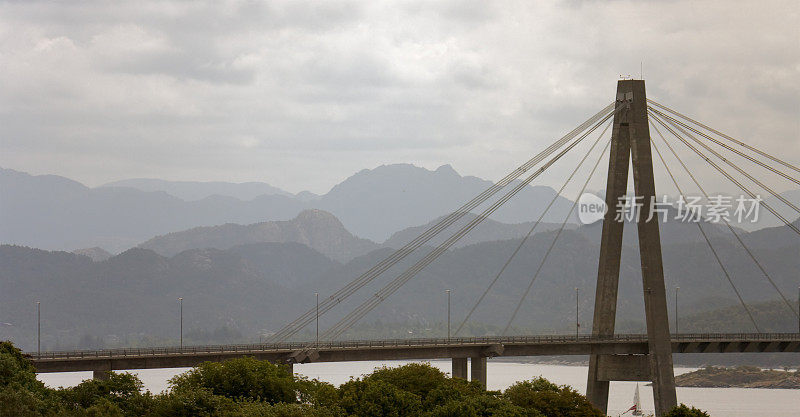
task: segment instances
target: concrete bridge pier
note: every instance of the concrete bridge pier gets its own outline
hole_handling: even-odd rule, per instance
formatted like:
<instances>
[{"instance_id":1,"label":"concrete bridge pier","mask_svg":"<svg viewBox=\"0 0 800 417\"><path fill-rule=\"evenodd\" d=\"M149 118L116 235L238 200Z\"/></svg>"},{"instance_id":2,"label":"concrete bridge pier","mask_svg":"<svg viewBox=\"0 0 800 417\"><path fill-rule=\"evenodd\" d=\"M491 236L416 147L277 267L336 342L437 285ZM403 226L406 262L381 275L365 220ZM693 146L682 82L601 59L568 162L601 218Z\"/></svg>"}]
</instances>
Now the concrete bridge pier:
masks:
<instances>
[{"instance_id":1,"label":"concrete bridge pier","mask_svg":"<svg viewBox=\"0 0 800 417\"><path fill-rule=\"evenodd\" d=\"M451 373L453 378L459 378L466 379L468 378L467 365L467 358L466 357L462 358L452 358L452 371Z\"/></svg>"},{"instance_id":2,"label":"concrete bridge pier","mask_svg":"<svg viewBox=\"0 0 800 417\"><path fill-rule=\"evenodd\" d=\"M106 370L94 370L92 376L93 380L105 381L110 379L110 371Z\"/></svg>"},{"instance_id":3,"label":"concrete bridge pier","mask_svg":"<svg viewBox=\"0 0 800 417\"><path fill-rule=\"evenodd\" d=\"M481 384L484 389L486 389L487 383L487 357L473 357L470 359L471 363L471 381L477 381Z\"/></svg>"}]
</instances>

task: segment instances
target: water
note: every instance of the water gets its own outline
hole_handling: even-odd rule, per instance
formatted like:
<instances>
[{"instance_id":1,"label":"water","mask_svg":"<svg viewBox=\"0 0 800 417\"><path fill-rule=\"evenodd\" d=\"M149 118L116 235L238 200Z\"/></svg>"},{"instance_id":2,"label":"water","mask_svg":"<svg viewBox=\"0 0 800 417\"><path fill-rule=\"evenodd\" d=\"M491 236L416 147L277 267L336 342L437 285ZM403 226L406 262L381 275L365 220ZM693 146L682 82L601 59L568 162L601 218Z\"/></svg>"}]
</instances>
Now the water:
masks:
<instances>
[{"instance_id":1,"label":"water","mask_svg":"<svg viewBox=\"0 0 800 417\"><path fill-rule=\"evenodd\" d=\"M700 388L677 388L678 401L707 411L713 417L771 417L800 415L800 391L783 389ZM518 381L542 376L555 383L569 385L581 392L585 392L588 368L583 366L549 365L490 361L488 363L488 389L502 390ZM364 362L324 363L295 365L294 369L297 374L338 385L356 377L372 372L376 367L387 366L393 367L403 365L409 361L369 361ZM609 415L616 416L631 407L636 382L612 382L609 401ZM130 370L140 377L146 389L156 393L168 388L167 380L189 368L170 368L166 369ZM61 373L39 374L39 379L52 387L77 385L81 380L91 378L91 372L69 372ZM653 403L652 389L643 382L639 384L643 407L652 411ZM429 362L434 366L448 373L452 370L450 361L439 360ZM676 375L695 370L692 368L675 368Z\"/></svg>"}]
</instances>

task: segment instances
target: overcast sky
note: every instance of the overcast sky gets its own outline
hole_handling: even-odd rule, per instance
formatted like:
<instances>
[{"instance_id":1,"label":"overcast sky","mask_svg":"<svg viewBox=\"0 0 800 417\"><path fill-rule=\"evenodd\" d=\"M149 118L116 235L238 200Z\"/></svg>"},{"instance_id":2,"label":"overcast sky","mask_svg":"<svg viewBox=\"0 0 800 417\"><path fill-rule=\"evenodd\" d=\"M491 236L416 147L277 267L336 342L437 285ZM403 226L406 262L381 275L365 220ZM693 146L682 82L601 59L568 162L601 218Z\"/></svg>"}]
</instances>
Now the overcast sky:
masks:
<instances>
[{"instance_id":1,"label":"overcast sky","mask_svg":"<svg viewBox=\"0 0 800 417\"><path fill-rule=\"evenodd\" d=\"M621 74L638 77L642 61L649 97L696 117L736 137L800 164L800 5L799 1L527 1L511 2L463 1L267 1L5 2L0 5L0 166L40 174L54 172L93 186L122 178L151 177L179 180L264 181L293 192L304 190L322 193L356 171L388 163L408 162L430 168L449 163L460 173L495 180L614 99L615 84Z\"/></svg>"}]
</instances>

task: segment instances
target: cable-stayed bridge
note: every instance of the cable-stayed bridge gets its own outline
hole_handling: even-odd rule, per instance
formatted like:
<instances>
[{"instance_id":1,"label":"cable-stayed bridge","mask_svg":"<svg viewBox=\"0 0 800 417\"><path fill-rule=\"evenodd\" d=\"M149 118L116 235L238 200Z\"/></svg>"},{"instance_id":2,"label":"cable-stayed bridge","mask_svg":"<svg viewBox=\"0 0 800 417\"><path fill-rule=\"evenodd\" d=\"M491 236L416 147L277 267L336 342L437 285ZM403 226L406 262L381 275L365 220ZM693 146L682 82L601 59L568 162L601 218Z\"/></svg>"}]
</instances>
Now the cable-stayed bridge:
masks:
<instances>
[{"instance_id":1,"label":"cable-stayed bridge","mask_svg":"<svg viewBox=\"0 0 800 417\"><path fill-rule=\"evenodd\" d=\"M708 224L697 220L698 231L719 269L720 283L731 290L752 324L754 334L670 334L659 227L665 213L657 202L653 159L667 172L668 184L685 202L689 197L677 179L683 172L708 203L714 199L677 149L690 152L775 216L800 239L800 230L779 209L789 210L795 218L800 209L765 182L763 175L800 185L800 168L747 143L740 141L646 97L644 80L620 80L615 100L555 142L400 248L284 326L263 344L147 349L32 353L38 371L94 370L99 377L107 370L191 366L206 360L219 360L244 355L292 364L325 361L452 358L454 377L467 377L468 357L474 379L486 383L486 358L498 356L590 355L587 396L599 409L606 411L610 380L652 380L657 416L676 405L672 353L779 352L800 352L800 328L797 333L764 333L708 234ZM339 341L345 333L492 214L584 142L588 147L552 199L497 273L487 278L485 288L457 327L453 336L444 339ZM518 316L583 194L606 156L608 160L607 182L594 311L591 335L551 336L513 336L508 334ZM525 287L519 289L519 297L514 309L510 311L501 336L488 338L457 337L530 239L550 208L573 180L580 186L571 209L564 218ZM633 178L636 212L647 333L643 335L615 335L623 226L616 209L628 196L629 170ZM403 260L424 250L426 254L320 333L312 342L292 342L300 333ZM800 319L800 315L763 263L726 216L717 216L735 239L745 257L758 267L759 275L754 277L778 294L790 315ZM767 193L783 204L780 208L761 200L760 193ZM458 228L453 225L478 208L479 214ZM448 237L433 248L425 245L441 234ZM759 172L742 166L737 157L759 166ZM695 215L691 208L683 207L684 214Z\"/></svg>"}]
</instances>

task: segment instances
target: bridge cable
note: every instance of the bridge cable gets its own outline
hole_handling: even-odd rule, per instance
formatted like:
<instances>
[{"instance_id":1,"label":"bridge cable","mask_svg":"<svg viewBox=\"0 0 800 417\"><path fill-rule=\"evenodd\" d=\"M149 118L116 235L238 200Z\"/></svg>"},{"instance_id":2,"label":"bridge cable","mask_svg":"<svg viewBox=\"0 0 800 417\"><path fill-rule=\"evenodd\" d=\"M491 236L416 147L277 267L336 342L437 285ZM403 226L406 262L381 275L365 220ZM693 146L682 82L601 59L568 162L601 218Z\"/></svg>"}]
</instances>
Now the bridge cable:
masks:
<instances>
[{"instance_id":1,"label":"bridge cable","mask_svg":"<svg viewBox=\"0 0 800 417\"><path fill-rule=\"evenodd\" d=\"M800 180L796 179L789 175L761 161L734 148L691 126L675 118L657 110L654 110L661 116L672 123L679 125L727 149L747 159L752 162L757 164L788 180L800 185Z\"/></svg>"},{"instance_id":2,"label":"bridge cable","mask_svg":"<svg viewBox=\"0 0 800 417\"><path fill-rule=\"evenodd\" d=\"M509 329L517 315L524 301L538 277L548 257L555 245L564 229L566 224L577 204L580 196L584 193L586 188L593 177L595 172L606 153L607 150L611 143L610 138L599 156L581 189L574 200L572 205L560 227L540 263L536 271L516 306L501 335L505 335Z\"/></svg>"},{"instance_id":3,"label":"bridge cable","mask_svg":"<svg viewBox=\"0 0 800 417\"><path fill-rule=\"evenodd\" d=\"M678 130L691 139L696 143L736 170L750 180L766 190L776 198L800 214L800 208L799 208L771 188L755 178L750 174L736 164L726 158L716 151L676 124L671 122L663 113L654 109L652 111L660 116L665 117L665 120Z\"/></svg>"},{"instance_id":4,"label":"bridge cable","mask_svg":"<svg viewBox=\"0 0 800 417\"><path fill-rule=\"evenodd\" d=\"M410 268L401 274L325 332L321 337L327 340L332 340L348 329L417 274L421 270L436 259L458 240L465 235L530 183L534 179L551 166L606 121L625 107L621 106L613 112L607 115L596 124L567 147L560 152L538 170L531 174L506 194L466 225Z\"/></svg>"},{"instance_id":5,"label":"bridge cable","mask_svg":"<svg viewBox=\"0 0 800 417\"><path fill-rule=\"evenodd\" d=\"M479 216L463 227L425 257L392 281L335 325L324 334L324 338L334 338L349 328L380 303L414 276L422 269L434 260L453 244L476 226L517 193L523 189L535 178L543 172L603 123L623 108L621 107L607 116L578 139L563 150L540 169L531 175L487 209Z\"/></svg>"},{"instance_id":6,"label":"bridge cable","mask_svg":"<svg viewBox=\"0 0 800 417\"><path fill-rule=\"evenodd\" d=\"M411 241L331 295L321 302L318 310L315 306L293 321L289 323L269 338L267 342L279 342L287 339L315 320L318 316L324 314L370 282L458 220L523 174L545 159L572 139L612 111L615 103L611 103L538 154L450 214Z\"/></svg>"},{"instance_id":7,"label":"bridge cable","mask_svg":"<svg viewBox=\"0 0 800 417\"><path fill-rule=\"evenodd\" d=\"M467 315L463 320L453 334L457 336L464 326L469 320L477 308L499 279L541 222L554 203L560 198L562 193L566 187L571 181L574 176L583 165L588 157L605 134L613 122L609 122L588 151L586 153L572 172L567 178L530 229L522 239L513 252L481 295L472 307Z\"/></svg>"},{"instance_id":8,"label":"bridge cable","mask_svg":"<svg viewBox=\"0 0 800 417\"><path fill-rule=\"evenodd\" d=\"M794 315L800 318L800 312L796 312L792 305L776 284L763 265L755 256L751 249L743 240L738 232L733 228L728 220L722 217L723 222L734 236L738 242L757 266L763 275L769 282L779 295L785 304ZM658 127L650 121L650 123L661 138L701 192L702 192L708 202L710 198L708 194L671 146L665 139ZM679 192L684 195L661 154L654 140L652 144L662 162Z\"/></svg>"},{"instance_id":9,"label":"bridge cable","mask_svg":"<svg viewBox=\"0 0 800 417\"><path fill-rule=\"evenodd\" d=\"M671 128L657 117L655 113L649 113L649 115L670 132L694 152L702 159L713 167L730 181L737 185L741 190L749 195L753 199L760 199L760 197L756 196L753 192L739 181L737 180L721 167L678 134ZM800 229L799 229L780 214L770 205L764 201L761 201L761 204L786 225L800 236Z\"/></svg>"},{"instance_id":10,"label":"bridge cable","mask_svg":"<svg viewBox=\"0 0 800 417\"><path fill-rule=\"evenodd\" d=\"M723 133L701 123L668 107L648 98L647 102L676 115L724 138L729 141L734 143L771 160L785 166L798 172L800 172L800 168L793 165L767 153L745 143L735 139Z\"/></svg>"},{"instance_id":11,"label":"bridge cable","mask_svg":"<svg viewBox=\"0 0 800 417\"><path fill-rule=\"evenodd\" d=\"M719 255L699 221L695 223L717 262L724 274L727 280L733 289L736 295L757 332L761 334L761 332L753 316L751 311L744 301L738 289L733 282L727 269L722 262ZM681 196L685 196L681 188L678 184L672 172L666 163L660 151L654 141L651 139L653 147L667 171L675 186ZM668 147L669 145L664 137L655 125L651 124Z\"/></svg>"}]
</instances>

